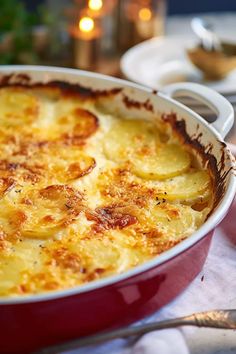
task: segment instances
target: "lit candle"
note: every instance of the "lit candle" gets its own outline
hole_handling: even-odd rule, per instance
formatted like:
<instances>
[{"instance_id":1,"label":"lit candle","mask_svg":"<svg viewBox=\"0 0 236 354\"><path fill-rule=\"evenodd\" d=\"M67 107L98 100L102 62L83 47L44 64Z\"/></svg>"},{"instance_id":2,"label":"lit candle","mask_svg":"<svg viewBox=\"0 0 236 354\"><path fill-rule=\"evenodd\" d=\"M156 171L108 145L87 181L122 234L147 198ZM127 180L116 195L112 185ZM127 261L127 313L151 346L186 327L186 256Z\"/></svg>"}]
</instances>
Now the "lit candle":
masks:
<instances>
[{"instance_id":1,"label":"lit candle","mask_svg":"<svg viewBox=\"0 0 236 354\"><path fill-rule=\"evenodd\" d=\"M99 15L99 13L100 13L103 6L103 1L101 0L89 0L88 3L88 8L93 11L94 11L95 16L96 14Z\"/></svg>"},{"instance_id":2,"label":"lit candle","mask_svg":"<svg viewBox=\"0 0 236 354\"><path fill-rule=\"evenodd\" d=\"M82 17L79 22L78 25L82 38L83 36L85 39L89 39L93 36L94 24L94 20L91 18L87 16L83 17Z\"/></svg>"},{"instance_id":3,"label":"lit candle","mask_svg":"<svg viewBox=\"0 0 236 354\"><path fill-rule=\"evenodd\" d=\"M122 23L121 30L121 48L124 50L142 41L157 35L163 35L165 14L165 0L128 0L123 2L123 5L121 10L124 15L121 19ZM127 34L125 37L125 32Z\"/></svg>"},{"instance_id":4,"label":"lit candle","mask_svg":"<svg viewBox=\"0 0 236 354\"><path fill-rule=\"evenodd\" d=\"M94 19L86 15L81 17L77 24L69 29L73 39L74 64L75 67L83 69L88 70L95 68L96 64L96 55L98 51L98 38L100 37L101 33L100 29L95 24Z\"/></svg>"},{"instance_id":5,"label":"lit candle","mask_svg":"<svg viewBox=\"0 0 236 354\"><path fill-rule=\"evenodd\" d=\"M87 11L89 16L93 18L96 18L103 17L112 11L116 3L116 0L88 0L88 5Z\"/></svg>"},{"instance_id":6,"label":"lit candle","mask_svg":"<svg viewBox=\"0 0 236 354\"><path fill-rule=\"evenodd\" d=\"M138 17L136 22L136 26L138 34L140 35L142 39L150 38L151 37L154 35L154 21L153 14L150 8L148 7L141 7L138 12Z\"/></svg>"},{"instance_id":7,"label":"lit candle","mask_svg":"<svg viewBox=\"0 0 236 354\"><path fill-rule=\"evenodd\" d=\"M151 20L152 16L152 12L151 12L150 8L145 7L140 9L138 14L140 19L141 20L145 22Z\"/></svg>"}]
</instances>

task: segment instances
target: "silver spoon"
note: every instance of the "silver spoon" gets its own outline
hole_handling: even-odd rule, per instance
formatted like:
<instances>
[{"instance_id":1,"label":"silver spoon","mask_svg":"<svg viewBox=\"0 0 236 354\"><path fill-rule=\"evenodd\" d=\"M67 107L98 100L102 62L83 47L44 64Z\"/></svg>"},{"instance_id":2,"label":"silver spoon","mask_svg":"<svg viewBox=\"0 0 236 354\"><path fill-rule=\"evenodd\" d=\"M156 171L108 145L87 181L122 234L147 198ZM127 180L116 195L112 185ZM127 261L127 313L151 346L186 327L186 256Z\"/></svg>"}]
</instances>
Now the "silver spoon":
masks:
<instances>
[{"instance_id":1,"label":"silver spoon","mask_svg":"<svg viewBox=\"0 0 236 354\"><path fill-rule=\"evenodd\" d=\"M154 330L177 327L180 326L187 326L208 327L213 328L236 329L236 310L212 310L214 311L209 311L197 313L188 316L151 323L136 326L132 326L119 329L107 332L84 337L66 342L61 344L56 345L45 348L37 352L37 354L57 354L64 351L75 349L89 345L99 344L100 343L118 338L125 338L131 336L139 336Z\"/></svg>"},{"instance_id":2,"label":"silver spoon","mask_svg":"<svg viewBox=\"0 0 236 354\"><path fill-rule=\"evenodd\" d=\"M217 51L221 51L222 49L221 43L219 38L218 37L211 29L211 25L202 19L197 17L194 17L191 21L191 25L192 29L196 35L200 38L203 48L207 51L213 51L213 50Z\"/></svg>"}]
</instances>

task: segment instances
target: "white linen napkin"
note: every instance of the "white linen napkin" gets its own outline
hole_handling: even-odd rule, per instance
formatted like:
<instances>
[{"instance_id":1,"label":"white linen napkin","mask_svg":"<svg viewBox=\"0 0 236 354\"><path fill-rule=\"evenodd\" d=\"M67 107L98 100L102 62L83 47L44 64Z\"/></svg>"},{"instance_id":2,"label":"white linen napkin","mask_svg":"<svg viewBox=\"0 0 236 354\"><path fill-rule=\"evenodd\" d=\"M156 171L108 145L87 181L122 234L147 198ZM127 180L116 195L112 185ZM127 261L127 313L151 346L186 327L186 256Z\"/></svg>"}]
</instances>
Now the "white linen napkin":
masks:
<instances>
[{"instance_id":1,"label":"white linen napkin","mask_svg":"<svg viewBox=\"0 0 236 354\"><path fill-rule=\"evenodd\" d=\"M206 262L201 272L186 290L173 301L149 317L145 322L151 322L190 314L195 312L216 309L223 309L236 308L236 199L228 215L216 230L212 242L209 254ZM67 354L73 354L77 353L84 354L231 354L236 353L236 332L232 330L206 329L201 329L193 327L183 327L176 329L170 329L155 331L147 334L142 337L136 342L129 340L119 339L95 347L92 346L67 352Z\"/></svg>"}]
</instances>

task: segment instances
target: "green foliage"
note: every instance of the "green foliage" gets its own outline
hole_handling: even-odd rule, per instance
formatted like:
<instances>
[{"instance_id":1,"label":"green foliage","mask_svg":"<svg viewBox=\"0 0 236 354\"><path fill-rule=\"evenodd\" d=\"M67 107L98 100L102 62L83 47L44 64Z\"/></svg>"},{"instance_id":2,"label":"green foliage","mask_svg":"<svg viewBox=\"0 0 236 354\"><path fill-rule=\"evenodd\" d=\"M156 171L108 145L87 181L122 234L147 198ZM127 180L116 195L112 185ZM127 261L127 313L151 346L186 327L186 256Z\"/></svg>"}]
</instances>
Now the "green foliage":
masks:
<instances>
[{"instance_id":1,"label":"green foliage","mask_svg":"<svg viewBox=\"0 0 236 354\"><path fill-rule=\"evenodd\" d=\"M0 22L0 32L16 30L20 27L22 26L22 24L27 22L27 12L24 5L21 1L13 0L1 0Z\"/></svg>"},{"instance_id":2,"label":"green foliage","mask_svg":"<svg viewBox=\"0 0 236 354\"><path fill-rule=\"evenodd\" d=\"M16 0L1 0L0 11L0 64L9 64L26 62L30 62L34 63L37 58L33 50L32 35L31 31L33 26L37 23L38 19L37 14L30 14L25 7L22 1ZM6 44L3 43L6 42L6 36L8 43Z\"/></svg>"}]
</instances>

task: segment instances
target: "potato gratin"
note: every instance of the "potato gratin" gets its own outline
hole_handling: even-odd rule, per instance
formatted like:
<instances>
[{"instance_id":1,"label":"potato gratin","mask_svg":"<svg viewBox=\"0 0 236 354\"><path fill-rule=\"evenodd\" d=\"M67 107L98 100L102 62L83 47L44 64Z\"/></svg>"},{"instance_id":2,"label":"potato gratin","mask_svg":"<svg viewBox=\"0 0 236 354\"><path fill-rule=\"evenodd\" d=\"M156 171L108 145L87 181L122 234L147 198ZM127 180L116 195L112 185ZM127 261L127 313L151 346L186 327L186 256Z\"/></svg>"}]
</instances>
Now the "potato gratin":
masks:
<instances>
[{"instance_id":1,"label":"potato gratin","mask_svg":"<svg viewBox=\"0 0 236 354\"><path fill-rule=\"evenodd\" d=\"M0 296L15 296L39 293L73 287L110 275L118 274L134 267L162 253L186 238L202 225L211 210L213 201L213 191L211 174L208 170L201 167L194 153L182 143L170 126L159 119L159 124L147 120L133 119L106 112L95 96L72 94L62 87L37 85L33 87L13 86L1 87L0 92L0 250L1 254L0 269Z\"/></svg>"}]
</instances>

